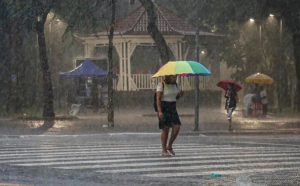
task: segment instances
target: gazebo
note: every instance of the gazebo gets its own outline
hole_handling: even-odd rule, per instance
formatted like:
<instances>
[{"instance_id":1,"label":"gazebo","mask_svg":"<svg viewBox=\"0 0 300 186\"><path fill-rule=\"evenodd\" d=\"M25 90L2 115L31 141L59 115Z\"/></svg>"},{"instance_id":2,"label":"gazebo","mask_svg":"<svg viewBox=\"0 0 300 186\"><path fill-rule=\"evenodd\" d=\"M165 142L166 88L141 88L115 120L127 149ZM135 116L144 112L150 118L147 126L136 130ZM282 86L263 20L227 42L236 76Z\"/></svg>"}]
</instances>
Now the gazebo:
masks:
<instances>
[{"instance_id":1,"label":"gazebo","mask_svg":"<svg viewBox=\"0 0 300 186\"><path fill-rule=\"evenodd\" d=\"M155 46L154 40L151 37L147 31L148 22L147 18L147 14L143 6L140 6L126 17L116 21L113 43L119 57L118 78L115 89L119 91L134 91L144 89L152 89L154 85L151 82L151 74L132 74L132 65L131 58L137 46ZM193 36L196 32L196 28L195 28L169 10L159 5L155 4L157 15L157 22L158 28L163 35L167 43L177 60L185 60L189 51L190 47L188 47L184 38L188 36ZM77 34L76 36L84 46L84 58L91 58L95 57L94 55L96 47L104 47L108 45L108 33L105 31L94 34L84 35ZM199 36L217 36L217 34L199 31Z\"/></svg>"}]
</instances>

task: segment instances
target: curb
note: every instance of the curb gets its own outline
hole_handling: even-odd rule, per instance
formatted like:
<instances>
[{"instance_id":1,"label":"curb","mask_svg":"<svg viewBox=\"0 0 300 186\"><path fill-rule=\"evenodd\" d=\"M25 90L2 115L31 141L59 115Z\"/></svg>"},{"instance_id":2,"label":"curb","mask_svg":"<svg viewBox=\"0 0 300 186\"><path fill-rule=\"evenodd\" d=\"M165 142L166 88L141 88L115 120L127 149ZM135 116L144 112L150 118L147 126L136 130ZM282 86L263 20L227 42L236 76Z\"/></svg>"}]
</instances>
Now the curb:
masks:
<instances>
[{"instance_id":1,"label":"curb","mask_svg":"<svg viewBox=\"0 0 300 186\"><path fill-rule=\"evenodd\" d=\"M234 130L231 132L226 130L214 131L195 131L185 132L181 132L181 135L296 135L300 134L300 130L298 129L292 129L290 130Z\"/></svg>"}]
</instances>

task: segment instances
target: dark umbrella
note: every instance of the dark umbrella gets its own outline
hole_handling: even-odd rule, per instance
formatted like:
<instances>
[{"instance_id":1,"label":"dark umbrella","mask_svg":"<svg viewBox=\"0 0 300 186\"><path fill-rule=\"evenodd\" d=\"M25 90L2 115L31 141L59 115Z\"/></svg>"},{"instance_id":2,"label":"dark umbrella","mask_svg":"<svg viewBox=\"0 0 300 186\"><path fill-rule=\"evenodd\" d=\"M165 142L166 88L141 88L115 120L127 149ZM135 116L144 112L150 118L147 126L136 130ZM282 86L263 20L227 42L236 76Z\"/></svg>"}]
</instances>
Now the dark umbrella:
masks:
<instances>
[{"instance_id":1,"label":"dark umbrella","mask_svg":"<svg viewBox=\"0 0 300 186\"><path fill-rule=\"evenodd\" d=\"M217 85L219 87L225 90L225 92L228 88L228 84L232 84L234 87L236 91L238 91L242 89L241 85L233 81L229 80L222 80L218 82Z\"/></svg>"}]
</instances>

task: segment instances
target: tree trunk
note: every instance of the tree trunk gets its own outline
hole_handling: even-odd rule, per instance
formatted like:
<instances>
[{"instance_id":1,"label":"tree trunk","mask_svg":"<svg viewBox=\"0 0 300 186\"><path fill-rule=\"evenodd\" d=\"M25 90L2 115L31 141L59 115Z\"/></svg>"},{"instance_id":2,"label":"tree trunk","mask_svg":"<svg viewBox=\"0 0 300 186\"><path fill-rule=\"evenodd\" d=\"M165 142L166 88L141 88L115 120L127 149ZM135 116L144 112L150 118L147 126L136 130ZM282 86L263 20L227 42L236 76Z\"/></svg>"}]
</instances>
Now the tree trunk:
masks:
<instances>
[{"instance_id":1,"label":"tree trunk","mask_svg":"<svg viewBox=\"0 0 300 186\"><path fill-rule=\"evenodd\" d=\"M141 3L147 12L148 18L148 24L147 29L157 46L158 50L160 54L160 58L161 58L163 64L174 58L174 57L163 36L160 32L156 24L157 17L154 8L154 3L150 0L140 0Z\"/></svg>"},{"instance_id":2,"label":"tree trunk","mask_svg":"<svg viewBox=\"0 0 300 186\"><path fill-rule=\"evenodd\" d=\"M22 36L22 34L19 28L17 28L14 33L14 51L15 53L13 58L14 62L14 74L16 78L14 90L15 95L14 111L15 113L19 113L21 112L24 105L24 96L27 96L23 94L24 92L25 87L24 87L22 82L23 82L25 78L24 77L22 72L24 64L24 58L22 48L23 41Z\"/></svg>"},{"instance_id":3,"label":"tree trunk","mask_svg":"<svg viewBox=\"0 0 300 186\"><path fill-rule=\"evenodd\" d=\"M8 88L6 100L6 112L9 113L10 113L12 109L13 99L13 85L12 76L13 78L12 64L14 63L12 55L13 57L14 53L13 55L13 49L12 45L13 39L11 38L13 38L11 26L10 27L8 32L9 38L8 49L7 54L9 62L7 64L7 70L8 72L7 77L8 75L7 84L7 88Z\"/></svg>"},{"instance_id":4,"label":"tree trunk","mask_svg":"<svg viewBox=\"0 0 300 186\"><path fill-rule=\"evenodd\" d=\"M112 0L111 2L111 6L112 10L110 27L108 39L109 39L108 54L108 109L108 124L110 127L114 127L114 112L113 95L114 91L113 90L113 60L112 56L113 48L113 38L114 34L115 18L115 13L116 7L115 0Z\"/></svg>"},{"instance_id":5,"label":"tree trunk","mask_svg":"<svg viewBox=\"0 0 300 186\"><path fill-rule=\"evenodd\" d=\"M296 79L296 85L295 102L295 111L299 112L300 110L300 33L294 33L293 36L294 55L295 59L295 63Z\"/></svg>"},{"instance_id":6,"label":"tree trunk","mask_svg":"<svg viewBox=\"0 0 300 186\"><path fill-rule=\"evenodd\" d=\"M51 74L49 68L47 55L46 48L45 36L44 31L44 27L45 19L42 18L41 20L37 21L36 29L38 38L39 54L40 63L42 71L43 81L43 117L46 119L53 119L55 116L53 104L53 91L52 87Z\"/></svg>"}]
</instances>

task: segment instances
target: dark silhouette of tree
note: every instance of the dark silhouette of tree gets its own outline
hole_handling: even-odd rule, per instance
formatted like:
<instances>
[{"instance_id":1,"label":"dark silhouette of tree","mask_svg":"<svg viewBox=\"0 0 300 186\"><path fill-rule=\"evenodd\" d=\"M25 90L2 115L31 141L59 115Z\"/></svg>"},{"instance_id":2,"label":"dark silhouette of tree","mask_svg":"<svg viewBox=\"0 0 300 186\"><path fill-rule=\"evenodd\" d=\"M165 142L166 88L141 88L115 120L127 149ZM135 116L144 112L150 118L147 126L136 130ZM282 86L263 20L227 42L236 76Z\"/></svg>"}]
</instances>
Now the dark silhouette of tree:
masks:
<instances>
[{"instance_id":1,"label":"dark silhouette of tree","mask_svg":"<svg viewBox=\"0 0 300 186\"><path fill-rule=\"evenodd\" d=\"M111 20L109 29L109 33L108 38L109 38L108 55L108 123L110 127L114 127L114 114L113 93L113 58L112 54L113 50L113 38L114 34L115 18L116 4L115 0L111 0Z\"/></svg>"},{"instance_id":2,"label":"dark silhouette of tree","mask_svg":"<svg viewBox=\"0 0 300 186\"><path fill-rule=\"evenodd\" d=\"M55 116L53 104L53 90L51 78L51 73L49 69L46 44L44 28L47 16L51 9L53 5L53 1L49 2L50 3L43 4L38 1L34 1L34 8L35 6L37 12L36 17L36 30L38 42L39 55L40 63L42 71L43 83L43 117L46 119L54 119Z\"/></svg>"},{"instance_id":3,"label":"dark silhouette of tree","mask_svg":"<svg viewBox=\"0 0 300 186\"><path fill-rule=\"evenodd\" d=\"M292 34L292 38L294 50L294 60L296 76L296 83L295 104L295 108L294 108L298 113L300 110L300 57L300 16L299 18L300 10L300 2L296 0L291 0L287 1L281 0L266 0L266 1L263 5L263 12L267 12L268 13L270 12L278 16L283 20L284 24L287 28Z\"/></svg>"},{"instance_id":4,"label":"dark silhouette of tree","mask_svg":"<svg viewBox=\"0 0 300 186\"><path fill-rule=\"evenodd\" d=\"M140 0L141 3L145 9L147 13L148 17L148 24L147 29L151 36L155 42L157 47L160 54L160 58L161 58L163 64L174 58L174 57L165 40L158 28L157 25L157 18L155 10L154 3L150 0Z\"/></svg>"}]
</instances>

